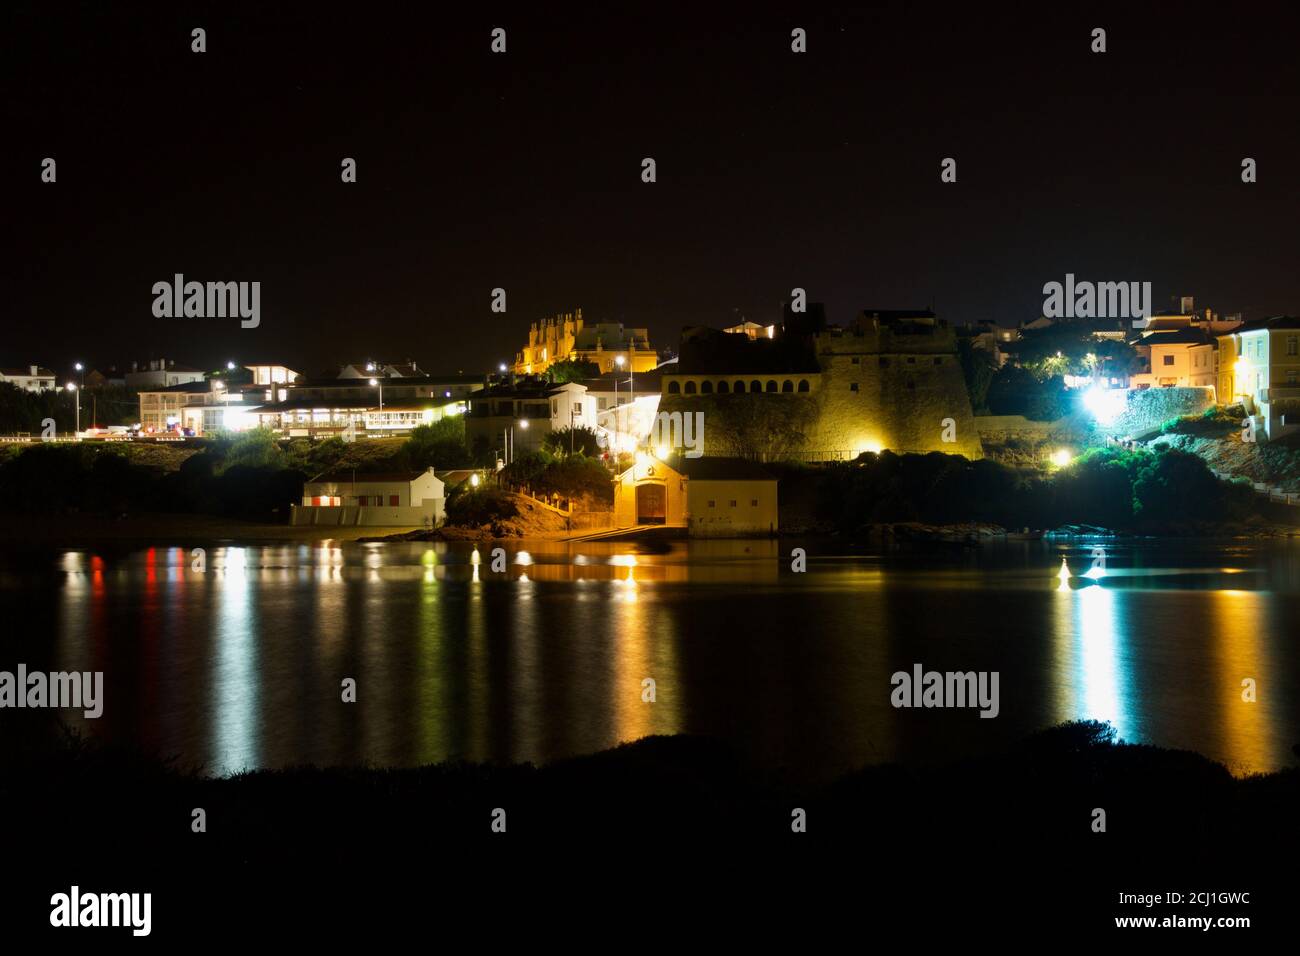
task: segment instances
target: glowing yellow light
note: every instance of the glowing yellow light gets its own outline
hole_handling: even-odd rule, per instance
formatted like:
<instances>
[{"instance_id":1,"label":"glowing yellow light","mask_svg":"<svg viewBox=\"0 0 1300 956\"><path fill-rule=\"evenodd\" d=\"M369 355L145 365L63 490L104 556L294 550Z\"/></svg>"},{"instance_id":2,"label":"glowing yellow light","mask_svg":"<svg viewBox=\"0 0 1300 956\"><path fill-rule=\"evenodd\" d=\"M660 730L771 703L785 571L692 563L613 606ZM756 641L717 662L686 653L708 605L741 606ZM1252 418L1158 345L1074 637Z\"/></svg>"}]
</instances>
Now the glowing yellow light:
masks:
<instances>
[{"instance_id":1,"label":"glowing yellow light","mask_svg":"<svg viewBox=\"0 0 1300 956\"><path fill-rule=\"evenodd\" d=\"M1051 454L1051 463L1058 467L1063 467L1069 464L1072 459L1071 452L1067 449L1059 449Z\"/></svg>"},{"instance_id":2,"label":"glowing yellow light","mask_svg":"<svg viewBox=\"0 0 1300 956\"><path fill-rule=\"evenodd\" d=\"M1057 577L1060 583L1058 590L1069 590L1069 582L1071 575L1066 560L1063 556L1061 566L1058 572Z\"/></svg>"},{"instance_id":3,"label":"glowing yellow light","mask_svg":"<svg viewBox=\"0 0 1300 956\"><path fill-rule=\"evenodd\" d=\"M661 445L656 448L655 453L660 460L663 460L667 458L670 450L667 446Z\"/></svg>"},{"instance_id":4,"label":"glowing yellow light","mask_svg":"<svg viewBox=\"0 0 1300 956\"><path fill-rule=\"evenodd\" d=\"M868 441L863 447L863 451L878 454L883 450L883 446L877 441Z\"/></svg>"},{"instance_id":5,"label":"glowing yellow light","mask_svg":"<svg viewBox=\"0 0 1300 956\"><path fill-rule=\"evenodd\" d=\"M480 477L476 472L470 476L470 481L471 487L478 487L480 483Z\"/></svg>"}]
</instances>

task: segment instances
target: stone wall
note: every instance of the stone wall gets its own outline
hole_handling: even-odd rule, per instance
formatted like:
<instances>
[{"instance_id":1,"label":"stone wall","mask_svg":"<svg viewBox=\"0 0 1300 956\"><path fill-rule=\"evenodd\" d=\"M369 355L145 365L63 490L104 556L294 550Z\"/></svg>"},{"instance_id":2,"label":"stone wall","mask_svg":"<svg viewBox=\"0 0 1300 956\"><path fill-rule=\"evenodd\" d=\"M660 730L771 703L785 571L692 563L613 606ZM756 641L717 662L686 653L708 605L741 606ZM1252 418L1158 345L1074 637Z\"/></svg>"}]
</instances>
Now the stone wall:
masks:
<instances>
[{"instance_id":1,"label":"stone wall","mask_svg":"<svg viewBox=\"0 0 1300 956\"><path fill-rule=\"evenodd\" d=\"M1213 387L1171 387L1167 388L1133 389L1129 391L1125 411L1112 423L1099 425L1099 430L1107 434L1129 436L1137 436L1157 428L1167 420L1185 415L1198 414L1215 404Z\"/></svg>"}]
</instances>

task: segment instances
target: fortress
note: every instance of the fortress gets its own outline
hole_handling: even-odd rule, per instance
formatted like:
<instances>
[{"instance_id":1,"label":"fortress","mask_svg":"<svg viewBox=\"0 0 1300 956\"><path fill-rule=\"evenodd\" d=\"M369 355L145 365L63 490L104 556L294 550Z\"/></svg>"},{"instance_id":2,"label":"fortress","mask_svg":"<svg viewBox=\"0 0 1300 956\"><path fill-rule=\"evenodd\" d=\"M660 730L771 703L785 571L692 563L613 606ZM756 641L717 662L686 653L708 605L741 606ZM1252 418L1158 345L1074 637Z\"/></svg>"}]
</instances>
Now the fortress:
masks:
<instances>
[{"instance_id":1,"label":"fortress","mask_svg":"<svg viewBox=\"0 0 1300 956\"><path fill-rule=\"evenodd\" d=\"M635 373L653 370L658 364L657 353L650 347L647 328L625 329L621 323L600 323L585 326L581 308L572 313L567 313L532 323L530 327L528 345L517 353L513 371L520 375L544 373L552 364L572 360L590 362L598 366L602 375L618 369L617 358L621 356L623 361L622 369Z\"/></svg>"},{"instance_id":2,"label":"fortress","mask_svg":"<svg viewBox=\"0 0 1300 956\"><path fill-rule=\"evenodd\" d=\"M849 461L866 451L960 454L973 459L983 454L958 357L954 330L928 310L896 311L863 310L847 327L827 326L821 308L811 305L809 314L788 314L780 333L768 341L703 328L684 331L679 365L663 368L661 410L704 412L704 455Z\"/></svg>"}]
</instances>

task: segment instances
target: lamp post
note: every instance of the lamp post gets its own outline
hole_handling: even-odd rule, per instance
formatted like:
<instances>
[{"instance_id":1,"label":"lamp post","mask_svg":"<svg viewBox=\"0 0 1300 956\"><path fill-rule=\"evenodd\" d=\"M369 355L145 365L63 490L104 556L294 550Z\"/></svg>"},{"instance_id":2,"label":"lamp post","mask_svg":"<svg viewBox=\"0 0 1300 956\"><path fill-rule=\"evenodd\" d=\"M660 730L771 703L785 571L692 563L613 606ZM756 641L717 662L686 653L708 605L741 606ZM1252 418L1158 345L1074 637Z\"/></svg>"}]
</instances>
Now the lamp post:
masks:
<instances>
[{"instance_id":1,"label":"lamp post","mask_svg":"<svg viewBox=\"0 0 1300 956\"><path fill-rule=\"evenodd\" d=\"M621 432L621 415L617 395L617 391L618 381L617 376L621 371L625 363L624 355L620 355L615 356L615 363L618 370L615 374L615 410L616 432Z\"/></svg>"},{"instance_id":2,"label":"lamp post","mask_svg":"<svg viewBox=\"0 0 1300 956\"><path fill-rule=\"evenodd\" d=\"M80 431L79 422L79 390L76 383L71 382L67 383L66 389L74 394L76 401L76 424L74 434L74 439L78 436Z\"/></svg>"},{"instance_id":3,"label":"lamp post","mask_svg":"<svg viewBox=\"0 0 1300 956\"><path fill-rule=\"evenodd\" d=\"M74 366L75 370L79 373L79 388L84 389L84 366L82 362L76 362Z\"/></svg>"}]
</instances>

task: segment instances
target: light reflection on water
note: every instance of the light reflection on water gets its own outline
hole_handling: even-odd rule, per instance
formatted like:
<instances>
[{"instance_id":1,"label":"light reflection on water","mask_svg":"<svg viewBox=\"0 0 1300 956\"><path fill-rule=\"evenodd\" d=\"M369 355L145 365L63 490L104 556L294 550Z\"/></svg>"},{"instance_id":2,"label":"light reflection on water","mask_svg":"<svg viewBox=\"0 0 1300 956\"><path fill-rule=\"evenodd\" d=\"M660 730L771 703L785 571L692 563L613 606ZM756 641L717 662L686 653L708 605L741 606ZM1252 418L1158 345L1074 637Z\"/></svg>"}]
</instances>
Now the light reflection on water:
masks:
<instances>
[{"instance_id":1,"label":"light reflection on water","mask_svg":"<svg viewBox=\"0 0 1300 956\"><path fill-rule=\"evenodd\" d=\"M58 622L52 631L27 626L2 664L106 671L106 716L96 723L61 714L68 722L221 772L304 763L402 765L456 759L546 762L654 734L691 733L723 737L766 764L820 777L874 761L939 759L1008 744L1043 726L1078 717L1110 721L1123 739L1197 750L1241 773L1287 766L1300 736L1298 655L1293 637L1300 577L1296 548L1288 545L1112 548L1105 574L1085 576L1091 549L1039 543L969 552L819 557L828 544L808 541L808 573L790 572L790 542L696 542L643 550L625 544L537 542L507 550L506 571L493 571L492 549L440 543L362 545L325 541L309 546L209 547L206 570L195 570L188 549L160 548L110 555L74 550L55 555L44 575L0 563L0 599L11 618L53 605ZM916 663L938 670L999 670L1002 715L981 721L973 711L892 709L889 676ZM340 700L346 677L357 680L357 703ZM1258 702L1241 699L1245 678L1257 681ZM642 700L644 679L655 680L655 702ZM1063 556L1071 577L1057 577Z\"/></svg>"}]
</instances>

